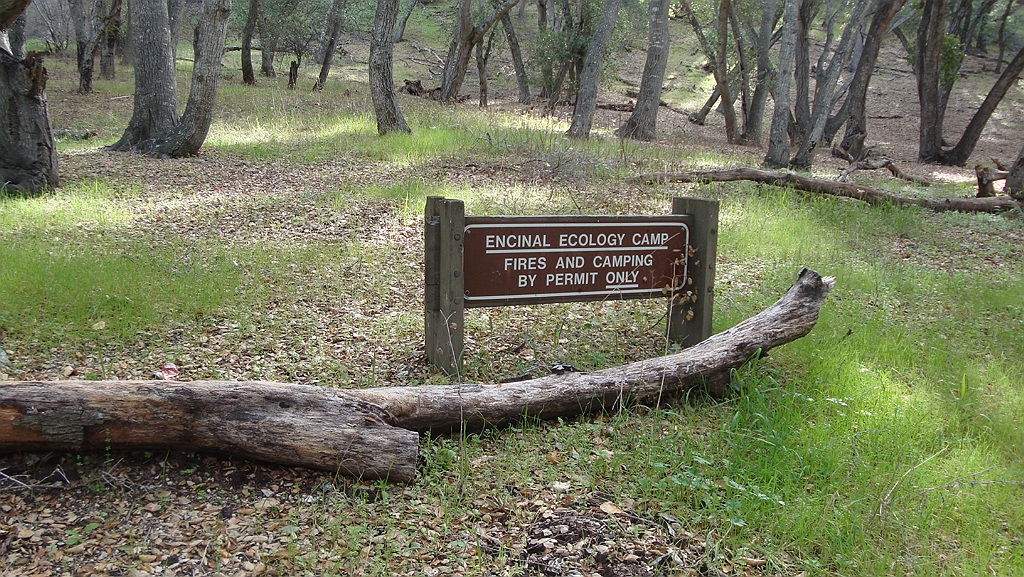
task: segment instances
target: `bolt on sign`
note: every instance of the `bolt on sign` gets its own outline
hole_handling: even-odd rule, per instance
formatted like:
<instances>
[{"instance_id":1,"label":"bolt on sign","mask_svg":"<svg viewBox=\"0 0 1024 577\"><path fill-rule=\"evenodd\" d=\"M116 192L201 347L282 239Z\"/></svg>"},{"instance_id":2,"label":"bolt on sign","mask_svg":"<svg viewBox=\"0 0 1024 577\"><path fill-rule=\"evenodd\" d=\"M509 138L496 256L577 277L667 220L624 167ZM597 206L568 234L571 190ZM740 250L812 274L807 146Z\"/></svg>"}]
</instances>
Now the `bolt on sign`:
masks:
<instances>
[{"instance_id":1,"label":"bolt on sign","mask_svg":"<svg viewBox=\"0 0 1024 577\"><path fill-rule=\"evenodd\" d=\"M467 217L464 238L464 267L474 272L465 276L464 291L466 307L651 297L665 295L684 288L687 276L687 254L690 232L685 215L660 217Z\"/></svg>"},{"instance_id":2,"label":"bolt on sign","mask_svg":"<svg viewBox=\"0 0 1024 577\"><path fill-rule=\"evenodd\" d=\"M425 212L425 321L427 358L450 374L459 375L463 350L464 308L604 300L664 297L669 304L669 338L687 347L710 336L714 269L717 240L718 202L700 199L674 198L672 214L653 216L465 216L462 201L429 196Z\"/></svg>"}]
</instances>

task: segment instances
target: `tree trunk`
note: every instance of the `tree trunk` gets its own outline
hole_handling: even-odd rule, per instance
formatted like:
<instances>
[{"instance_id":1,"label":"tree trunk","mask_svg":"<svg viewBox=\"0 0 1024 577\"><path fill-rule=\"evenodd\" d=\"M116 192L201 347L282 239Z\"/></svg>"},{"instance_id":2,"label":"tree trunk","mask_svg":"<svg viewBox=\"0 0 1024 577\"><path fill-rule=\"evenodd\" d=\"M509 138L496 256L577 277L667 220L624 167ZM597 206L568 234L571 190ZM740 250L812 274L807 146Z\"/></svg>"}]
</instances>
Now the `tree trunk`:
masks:
<instances>
[{"instance_id":1,"label":"tree trunk","mask_svg":"<svg viewBox=\"0 0 1024 577\"><path fill-rule=\"evenodd\" d=\"M727 49L728 41L728 20L731 9L731 0L720 0L717 24L718 39L714 69L714 77L721 96L720 100L724 116L727 141L734 144L738 137L735 110L733 106L733 95L730 90L728 75Z\"/></svg>"},{"instance_id":2,"label":"tree trunk","mask_svg":"<svg viewBox=\"0 0 1024 577\"><path fill-rule=\"evenodd\" d=\"M25 44L25 34L27 23L27 19L24 12L7 31L11 55L17 60L22 60L26 57Z\"/></svg>"},{"instance_id":3,"label":"tree trunk","mask_svg":"<svg viewBox=\"0 0 1024 577\"><path fill-rule=\"evenodd\" d=\"M230 11L230 0L204 0L198 28L191 88L184 114L179 118L177 114L176 83L172 49L168 5L164 0L134 0L131 25L136 49L135 96L133 115L125 132L119 141L111 146L112 150L137 152L162 156L187 156L196 154L205 140L210 125L218 87L227 21Z\"/></svg>"},{"instance_id":4,"label":"tree trunk","mask_svg":"<svg viewBox=\"0 0 1024 577\"><path fill-rule=\"evenodd\" d=\"M177 46L180 36L180 31L183 21L183 13L187 0L167 0L168 21L169 25L172 58L176 62Z\"/></svg>"},{"instance_id":5,"label":"tree trunk","mask_svg":"<svg viewBox=\"0 0 1024 577\"><path fill-rule=\"evenodd\" d=\"M256 83L252 61L252 40L256 29L259 11L259 0L250 0L247 13L246 21L242 31L241 42L241 63L243 83L247 85L255 85Z\"/></svg>"},{"instance_id":6,"label":"tree trunk","mask_svg":"<svg viewBox=\"0 0 1024 577\"><path fill-rule=\"evenodd\" d=\"M532 101L526 69L522 55L521 48L509 13L502 16L501 21L509 47L517 82L518 92L518 101L523 104L528 104ZM520 5L526 5L522 1Z\"/></svg>"},{"instance_id":7,"label":"tree trunk","mask_svg":"<svg viewBox=\"0 0 1024 577\"><path fill-rule=\"evenodd\" d=\"M669 0L650 0L649 29L649 44L636 105L630 117L616 131L616 136L644 141L651 141L655 139L657 114L660 107L660 98L668 59L670 43L668 24Z\"/></svg>"},{"instance_id":8,"label":"tree trunk","mask_svg":"<svg viewBox=\"0 0 1024 577\"><path fill-rule=\"evenodd\" d=\"M382 135L394 132L411 133L400 109L393 81L393 53L394 35L393 30L399 0L378 0L372 32L369 63L369 81L374 111L377 123L378 133Z\"/></svg>"},{"instance_id":9,"label":"tree trunk","mask_svg":"<svg viewBox=\"0 0 1024 577\"><path fill-rule=\"evenodd\" d=\"M867 133L867 120L866 113L867 93L882 43L896 14L901 10L907 0L878 0L877 7L864 42L860 60L854 74L847 99L849 106L845 108L845 118L846 128L844 137L839 147L850 157L860 161L865 152L864 143Z\"/></svg>"},{"instance_id":10,"label":"tree trunk","mask_svg":"<svg viewBox=\"0 0 1024 577\"><path fill-rule=\"evenodd\" d=\"M189 95L184 112L173 132L165 136L157 146L155 153L161 156L180 157L196 155L205 141L212 121L219 83L223 50L225 42L226 30L231 8L231 0L204 0L200 17L191 86Z\"/></svg>"},{"instance_id":11,"label":"tree trunk","mask_svg":"<svg viewBox=\"0 0 1024 577\"><path fill-rule=\"evenodd\" d=\"M100 12L104 8L104 4L101 0L86 4L89 0L69 0L70 9L75 31L77 68L79 75L79 93L84 94L91 93L95 59L99 45L99 40L102 35L102 20L103 16Z\"/></svg>"},{"instance_id":12,"label":"tree trunk","mask_svg":"<svg viewBox=\"0 0 1024 577\"><path fill-rule=\"evenodd\" d=\"M177 104L173 56L170 44L171 40L167 4L165 0L133 0L130 12L133 43L136 52L135 81L135 93L133 115L121 139L109 148L116 151L134 151L147 153L155 148L157 139L172 131L177 122L176 108Z\"/></svg>"},{"instance_id":13,"label":"tree trunk","mask_svg":"<svg viewBox=\"0 0 1024 577\"><path fill-rule=\"evenodd\" d=\"M122 0L112 0L106 19L102 36L102 46L100 56L100 73L102 78L112 81L116 76L116 52L120 41L122 30Z\"/></svg>"},{"instance_id":14,"label":"tree trunk","mask_svg":"<svg viewBox=\"0 0 1024 577\"><path fill-rule=\"evenodd\" d=\"M740 136L740 142L746 144L759 144L761 140L766 106L774 76L774 72L771 60L771 43L773 32L777 19L775 1L763 3L760 26L753 43L756 52L757 70L756 85L746 115L743 132Z\"/></svg>"},{"instance_id":15,"label":"tree trunk","mask_svg":"<svg viewBox=\"0 0 1024 577\"><path fill-rule=\"evenodd\" d=\"M41 57L35 56L26 60L18 60L0 47L0 118L7 119L0 123L0 190L5 190L9 194L33 194L59 186L57 155L55 149L45 93L47 74ZM0 29L0 46L6 45L6 34Z\"/></svg>"},{"instance_id":16,"label":"tree trunk","mask_svg":"<svg viewBox=\"0 0 1024 577\"><path fill-rule=\"evenodd\" d=\"M474 46L484 38L495 24L517 4L519 0L508 0L496 5L494 10L488 18L478 26L472 23L471 0L460 0L458 20L442 74L441 91L440 99L444 102L451 102L457 98L468 70L469 61L472 57Z\"/></svg>"},{"instance_id":17,"label":"tree trunk","mask_svg":"<svg viewBox=\"0 0 1024 577\"><path fill-rule=\"evenodd\" d=\"M404 34L407 23L414 9L418 3L418 0L408 0L407 8L403 11L397 22L393 35L393 42L398 43L403 41Z\"/></svg>"},{"instance_id":18,"label":"tree trunk","mask_svg":"<svg viewBox=\"0 0 1024 577\"><path fill-rule=\"evenodd\" d=\"M632 182L650 182L699 183L741 181L749 181L818 194L856 199L872 205L918 206L936 212L956 211L965 212L998 213L1010 211L1020 211L1024 206L1021 202L1005 196L993 198L946 198L942 199L901 197L882 190L856 184L816 179L789 172L776 172L747 168L669 173L658 173L635 178Z\"/></svg>"},{"instance_id":19,"label":"tree trunk","mask_svg":"<svg viewBox=\"0 0 1024 577\"><path fill-rule=\"evenodd\" d=\"M863 22L868 2L856 2L850 12L844 15L847 19L838 45L829 58L828 51L830 42L826 42L826 46L819 60L813 102L813 111L810 118L809 131L804 137L797 152L789 164L800 169L809 169L813 162L814 153L824 134L825 126L834 104L833 95L837 89L840 73L847 63L853 44L853 40ZM825 27L831 29L831 17Z\"/></svg>"},{"instance_id":20,"label":"tree trunk","mask_svg":"<svg viewBox=\"0 0 1024 577\"><path fill-rule=\"evenodd\" d=\"M332 9L332 17L328 26L327 42L324 48L324 53L321 67L318 78L313 87L313 91L322 90L325 85L332 65L338 39L341 29L342 20L341 15L341 0L335 0Z\"/></svg>"},{"instance_id":21,"label":"tree trunk","mask_svg":"<svg viewBox=\"0 0 1024 577\"><path fill-rule=\"evenodd\" d=\"M486 46L482 40L475 45L475 57L477 68L479 83L479 99L478 103L480 108L487 108L489 104L488 99L488 92L487 65L493 44L494 38L494 31L487 38Z\"/></svg>"},{"instance_id":22,"label":"tree trunk","mask_svg":"<svg viewBox=\"0 0 1024 577\"><path fill-rule=\"evenodd\" d=\"M577 98L570 127L567 134L571 137L578 138L585 138L589 137L595 110L601 66L614 29L619 10L620 0L604 0L601 16L588 45L579 79Z\"/></svg>"},{"instance_id":23,"label":"tree trunk","mask_svg":"<svg viewBox=\"0 0 1024 577\"><path fill-rule=\"evenodd\" d=\"M1007 177L1005 185L1005 192L1019 201L1024 202L1024 149L1023 147L1014 164L1011 168Z\"/></svg>"},{"instance_id":24,"label":"tree trunk","mask_svg":"<svg viewBox=\"0 0 1024 577\"><path fill-rule=\"evenodd\" d=\"M972 153L988 121L998 105L1011 87L1016 84L1018 76L1024 71L1024 48L1022 48L1002 73L988 93L985 99L973 116L956 146L944 154L941 159L942 164L957 166L964 166Z\"/></svg>"},{"instance_id":25,"label":"tree trunk","mask_svg":"<svg viewBox=\"0 0 1024 577\"><path fill-rule=\"evenodd\" d=\"M920 107L919 150L919 161L924 162L933 162L939 160L941 156L942 131L939 104L941 90L940 83L940 64L945 28L945 0L925 0L920 24L918 28L914 70L917 74L917 85Z\"/></svg>"},{"instance_id":26,"label":"tree trunk","mask_svg":"<svg viewBox=\"0 0 1024 577\"><path fill-rule=\"evenodd\" d=\"M1006 44L1005 40L1006 36L1005 32L1007 22L1016 5L1016 0L1007 0L1005 8L1000 18L1000 23L997 36L997 43L999 47L999 51L997 59L995 71L997 74L1001 73L1005 52Z\"/></svg>"},{"instance_id":27,"label":"tree trunk","mask_svg":"<svg viewBox=\"0 0 1024 577\"><path fill-rule=\"evenodd\" d=\"M787 165L790 151L789 141L790 101L790 82L793 74L798 21L798 5L801 0L785 0L783 20L783 27L780 46L777 82L774 97L775 102L769 138L769 142L764 161L765 165L774 168L780 168Z\"/></svg>"},{"instance_id":28,"label":"tree trunk","mask_svg":"<svg viewBox=\"0 0 1024 577\"><path fill-rule=\"evenodd\" d=\"M415 479L419 436L414 432L393 426L387 412L339 391L310 386L259 382L206 382L184 383L164 381L63 381L59 382L0 382L0 451L102 450L147 448L229 453L252 459L337 472L356 477L406 482Z\"/></svg>"},{"instance_id":29,"label":"tree trunk","mask_svg":"<svg viewBox=\"0 0 1024 577\"><path fill-rule=\"evenodd\" d=\"M793 105L793 121L789 125L791 143L800 146L810 131L810 47L809 32L818 0L800 0L797 24L795 51L794 79L795 87L795 99Z\"/></svg>"}]
</instances>

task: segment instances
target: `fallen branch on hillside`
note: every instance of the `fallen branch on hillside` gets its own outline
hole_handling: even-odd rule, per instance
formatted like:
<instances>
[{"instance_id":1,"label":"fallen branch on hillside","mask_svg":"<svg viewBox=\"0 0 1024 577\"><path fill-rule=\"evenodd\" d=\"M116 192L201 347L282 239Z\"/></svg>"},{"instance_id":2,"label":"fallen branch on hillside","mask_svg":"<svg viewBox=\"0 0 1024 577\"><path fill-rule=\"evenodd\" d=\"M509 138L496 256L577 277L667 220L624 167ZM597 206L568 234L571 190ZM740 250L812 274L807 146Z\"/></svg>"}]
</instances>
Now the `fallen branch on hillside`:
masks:
<instances>
[{"instance_id":1,"label":"fallen branch on hillside","mask_svg":"<svg viewBox=\"0 0 1024 577\"><path fill-rule=\"evenodd\" d=\"M891 159L879 153L871 151L861 160L854 160L848 155L838 148L834 147L832 151L833 156L847 160L850 164L841 171L837 180L841 182L845 182L851 173L858 170L876 170L884 168L890 172L893 177L926 187L932 185L931 181L911 175L906 174L895 165Z\"/></svg>"},{"instance_id":2,"label":"fallen branch on hillside","mask_svg":"<svg viewBox=\"0 0 1024 577\"><path fill-rule=\"evenodd\" d=\"M506 384L396 387L343 390L270 382L73 381L40 382L0 382L0 451L49 450L95 450L151 448L228 453L276 463L337 471L352 476L406 482L415 477L418 431L448 432L508 424L529 417L542 418L571 417L633 401L652 401L698 388L720 398L726 394L731 373L756 355L806 335L815 325L821 307L835 280L804 269L796 282L780 300L757 315L680 353L587 373L571 373Z\"/></svg>"},{"instance_id":3,"label":"fallen branch on hillside","mask_svg":"<svg viewBox=\"0 0 1024 577\"><path fill-rule=\"evenodd\" d=\"M993 213L1022 210L1024 203L1007 196L987 198L953 198L935 199L903 197L878 189L857 184L836 182L808 177L789 172L775 172L751 168L737 168L720 170L662 173L658 173L632 178L632 182L657 183L701 183L739 181L749 181L781 187L786 187L811 193L852 198L876 205L918 206L937 212L951 211Z\"/></svg>"},{"instance_id":4,"label":"fallen branch on hillside","mask_svg":"<svg viewBox=\"0 0 1024 577\"><path fill-rule=\"evenodd\" d=\"M528 416L545 419L575 416L589 411L616 406L626 401L655 400L662 395L675 395L693 389L703 389L718 399L726 395L731 372L756 355L804 336L813 328L824 300L835 280L806 269L801 272L797 281L781 299L757 315L678 353L587 373L569 373L503 384L372 388L348 391L351 395L390 411L396 425L419 431L447 431L511 423Z\"/></svg>"}]
</instances>

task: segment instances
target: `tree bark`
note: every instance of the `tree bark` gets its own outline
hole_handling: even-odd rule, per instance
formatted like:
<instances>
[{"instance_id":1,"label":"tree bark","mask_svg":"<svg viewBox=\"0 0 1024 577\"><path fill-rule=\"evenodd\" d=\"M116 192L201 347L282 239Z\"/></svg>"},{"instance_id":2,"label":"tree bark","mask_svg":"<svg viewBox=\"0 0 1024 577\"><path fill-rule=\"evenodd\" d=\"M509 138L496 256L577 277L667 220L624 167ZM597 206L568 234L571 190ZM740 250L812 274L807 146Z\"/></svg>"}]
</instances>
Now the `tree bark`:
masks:
<instances>
[{"instance_id":1,"label":"tree bark","mask_svg":"<svg viewBox=\"0 0 1024 577\"><path fill-rule=\"evenodd\" d=\"M787 165L789 157L790 87L794 68L799 0L785 0L783 19L783 27L780 46L777 82L774 97L775 102L767 149L764 164L773 168L780 168Z\"/></svg>"},{"instance_id":2,"label":"tree bark","mask_svg":"<svg viewBox=\"0 0 1024 577\"><path fill-rule=\"evenodd\" d=\"M1024 149L1023 147L1012 167L1011 167L1005 183L1005 192L1024 204Z\"/></svg>"},{"instance_id":3,"label":"tree bark","mask_svg":"<svg viewBox=\"0 0 1024 577\"><path fill-rule=\"evenodd\" d=\"M609 44L619 11L620 0L605 0L599 21L589 42L582 69L580 73L577 98L570 127L567 133L570 137L579 138L588 138L591 130L596 103L600 71L604 56Z\"/></svg>"},{"instance_id":4,"label":"tree bark","mask_svg":"<svg viewBox=\"0 0 1024 577\"><path fill-rule=\"evenodd\" d=\"M633 182L686 183L699 183L741 181L748 181L824 195L852 198L873 205L917 206L937 212L955 211L964 212L997 213L1023 210L1022 202L1006 196L991 198L949 198L941 199L901 197L881 190L861 185L810 178L793 173L768 171L750 168L738 168L725 170L659 173L633 178ZM1021 169L1024 174L1024 162Z\"/></svg>"},{"instance_id":5,"label":"tree bark","mask_svg":"<svg viewBox=\"0 0 1024 577\"><path fill-rule=\"evenodd\" d=\"M205 141L211 124L219 85L223 49L225 42L227 23L231 9L231 0L204 0L198 29L195 59L189 96L183 113L173 132L165 136L154 150L159 156L181 157L196 155Z\"/></svg>"},{"instance_id":6,"label":"tree bark","mask_svg":"<svg viewBox=\"0 0 1024 577\"><path fill-rule=\"evenodd\" d=\"M501 21L509 47L517 82L518 94L518 101L523 104L528 104L532 101L526 69L522 55L520 44L511 19L510 15L506 13L501 17Z\"/></svg>"},{"instance_id":7,"label":"tree bark","mask_svg":"<svg viewBox=\"0 0 1024 577\"><path fill-rule=\"evenodd\" d=\"M102 450L117 449L172 449L227 453L279 464L339 472L353 477L408 482L416 477L418 434L392 425L393 418L385 411L339 391L312 386L259 382L75 381L0 383L0 451Z\"/></svg>"},{"instance_id":8,"label":"tree bark","mask_svg":"<svg viewBox=\"0 0 1024 577\"><path fill-rule=\"evenodd\" d=\"M183 115L179 118L177 114L176 86L168 7L166 0L134 0L131 25L136 50L135 85L134 113L124 134L110 149L173 157L196 155L204 142L210 126L217 93L227 20L230 14L230 0L204 0L198 28L191 88Z\"/></svg>"},{"instance_id":9,"label":"tree bark","mask_svg":"<svg viewBox=\"0 0 1024 577\"><path fill-rule=\"evenodd\" d=\"M717 24L718 41L714 64L714 75L721 97L721 104L724 115L726 134L728 143L735 143L738 137L735 110L733 106L733 95L730 90L729 82L727 54L728 34L728 20L731 9L731 0L720 0Z\"/></svg>"},{"instance_id":10,"label":"tree bark","mask_svg":"<svg viewBox=\"0 0 1024 577\"><path fill-rule=\"evenodd\" d=\"M471 5L471 0L459 0L459 16L442 73L441 92L440 98L442 102L451 102L457 98L465 78L475 45L482 40L495 24L517 4L519 0L508 0L496 5L493 12L480 25L474 25L472 20Z\"/></svg>"},{"instance_id":11,"label":"tree bark","mask_svg":"<svg viewBox=\"0 0 1024 577\"><path fill-rule=\"evenodd\" d=\"M243 83L247 85L255 85L256 83L252 61L252 41L257 25L259 10L259 0L250 0L247 13L246 21L242 31L241 40L241 63Z\"/></svg>"},{"instance_id":12,"label":"tree bark","mask_svg":"<svg viewBox=\"0 0 1024 577\"><path fill-rule=\"evenodd\" d=\"M17 59L0 47L0 118L5 119L0 125L0 190L5 190L9 194L33 194L57 187L59 183L58 174L58 161L54 143L45 92L47 77L42 58L38 56L25 60ZM0 30L0 40L6 41L6 35Z\"/></svg>"},{"instance_id":13,"label":"tree bark","mask_svg":"<svg viewBox=\"0 0 1024 577\"><path fill-rule=\"evenodd\" d=\"M394 36L393 32L399 0L378 0L372 32L369 65L369 82L378 131L382 135L394 132L410 133L411 131L402 113L398 102L393 79L393 54Z\"/></svg>"},{"instance_id":14,"label":"tree bark","mask_svg":"<svg viewBox=\"0 0 1024 577\"><path fill-rule=\"evenodd\" d=\"M418 3L418 0L408 0L409 2L406 8L398 19L393 35L393 42L397 44L403 41L404 34L407 23L414 9Z\"/></svg>"},{"instance_id":15,"label":"tree bark","mask_svg":"<svg viewBox=\"0 0 1024 577\"><path fill-rule=\"evenodd\" d=\"M122 0L112 0L105 21L101 38L102 44L100 54L100 73L102 78L110 80L116 78L116 52L121 38L122 26Z\"/></svg>"},{"instance_id":16,"label":"tree bark","mask_svg":"<svg viewBox=\"0 0 1024 577\"><path fill-rule=\"evenodd\" d=\"M746 144L757 144L761 142L766 105L775 73L771 60L771 50L773 31L778 19L775 1L762 2L760 26L757 32L753 32L753 26L747 26L753 39L753 47L756 52L756 64L757 68L756 85L746 115L743 132L740 136L740 142Z\"/></svg>"},{"instance_id":17,"label":"tree bark","mask_svg":"<svg viewBox=\"0 0 1024 577\"><path fill-rule=\"evenodd\" d=\"M5 30L11 27L15 22L24 12L32 0L0 0L0 30Z\"/></svg>"},{"instance_id":18,"label":"tree bark","mask_svg":"<svg viewBox=\"0 0 1024 577\"><path fill-rule=\"evenodd\" d=\"M327 41L324 49L324 53L320 71L317 80L314 85L313 91L322 90L326 83L332 65L338 39L341 29L342 20L341 15L341 0L335 0L331 11L332 17L328 25Z\"/></svg>"},{"instance_id":19,"label":"tree bark","mask_svg":"<svg viewBox=\"0 0 1024 577\"><path fill-rule=\"evenodd\" d=\"M939 103L940 95L940 65L945 29L945 0L925 0L920 24L918 29L914 68L917 75L917 85L920 107L919 148L919 161L924 162L935 162L941 157L942 129Z\"/></svg>"},{"instance_id":20,"label":"tree bark","mask_svg":"<svg viewBox=\"0 0 1024 577\"><path fill-rule=\"evenodd\" d=\"M850 104L845 108L846 112L845 120L846 128L840 147L848 155L859 161L864 155L864 143L867 133L866 103L868 90L882 42L892 22L907 0L879 0L862 49L861 56L853 77L847 100Z\"/></svg>"},{"instance_id":21,"label":"tree bark","mask_svg":"<svg viewBox=\"0 0 1024 577\"><path fill-rule=\"evenodd\" d=\"M1010 88L1017 83L1017 79L1024 70L1024 48L1022 48L1001 74L972 118L957 144L950 150L944 153L941 158L941 164L956 166L964 166L972 153L989 119Z\"/></svg>"},{"instance_id":22,"label":"tree bark","mask_svg":"<svg viewBox=\"0 0 1024 577\"><path fill-rule=\"evenodd\" d=\"M634 110L628 119L616 131L616 136L644 141L651 141L655 138L657 117L664 78L668 59L670 42L668 24L669 0L650 0L649 29L649 43L638 96Z\"/></svg>"},{"instance_id":23,"label":"tree bark","mask_svg":"<svg viewBox=\"0 0 1024 577\"><path fill-rule=\"evenodd\" d=\"M177 105L176 88L167 2L163 0L133 0L130 12L133 43L136 52L135 81L135 92L133 114L121 139L109 148L116 151L135 151L147 153L155 148L157 139L172 131L177 122L176 109Z\"/></svg>"}]
</instances>

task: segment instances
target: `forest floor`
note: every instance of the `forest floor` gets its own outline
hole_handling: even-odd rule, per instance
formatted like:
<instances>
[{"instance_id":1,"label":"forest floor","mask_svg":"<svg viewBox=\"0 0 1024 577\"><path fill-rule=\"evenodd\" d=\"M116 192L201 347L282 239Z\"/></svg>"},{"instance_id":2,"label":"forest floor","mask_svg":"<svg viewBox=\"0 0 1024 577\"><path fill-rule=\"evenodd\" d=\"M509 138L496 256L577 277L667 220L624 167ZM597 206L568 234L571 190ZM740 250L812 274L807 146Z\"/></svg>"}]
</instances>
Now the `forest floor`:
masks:
<instances>
[{"instance_id":1,"label":"forest floor","mask_svg":"<svg viewBox=\"0 0 1024 577\"><path fill-rule=\"evenodd\" d=\"M366 116L364 39L352 38L335 87L319 95L283 93L280 78L253 97L237 86L227 91L207 148L195 159L160 160L106 152L97 145L115 140L131 112L130 85L100 82L94 95L75 95L71 61L52 66L48 94L55 127L97 130L97 141L60 143L61 178L73 194L17 207L8 199L5 244L32 247L48 276L35 288L64 287L33 302L40 319L0 302L0 338L14 369L0 368L0 380L148 379L166 363L175 363L179 380L262 379L345 387L449 382L425 364L421 341L421 219L425 194L467 195L472 207L486 213L574 212L627 213L662 211L677 190L653 190L599 174L634 173L652 166L758 166L763 149L727 145L719 114L700 127L663 108L655 145L638 145L607 138L626 115L599 109L594 124L598 150L573 148L558 135L572 109L560 107L552 119L511 100L508 76L491 89L495 125L541 128L534 136L488 129L470 102L452 108L402 97L420 134L446 131L448 122L469 126L472 138L405 149L378 140ZM835 543L780 539L770 505L782 503L763 479L764 491L736 476L723 438L735 408L699 401L669 410L641 407L561 425L534 424L472 436L424 440L421 479L410 486L360 482L328 474L216 456L169 452L0 455L0 572L4 575L453 575L881 575L879 567L919 567L923 574L955 574L976 561L980 545L945 524L915 540L908 520L873 526L879 535L851 538L850 547L870 546L901 532L891 559L864 554L859 567L835 556ZM525 307L473 314L468 320L467 380L494 380L542 371L564 359L586 370L665 353L657 303L629 302L580 307ZM1011 218L985 216L976 224L898 211L879 218L847 203L812 215L817 226L833 217L841 233L821 243L868 252L854 221L893 230L879 250L922 277L971 275L982 267L1002 281L1023 269L1024 230ZM914 77L894 46L889 48L872 85L869 141L911 174L949 185L912 194L965 194L974 170L917 164ZM775 256L753 257L727 240L720 261L721 329L781 295L796 269L773 272ZM1013 161L1019 149L1024 94L1017 85L990 123L971 161ZM950 134L957 134L993 79L991 59L969 57L946 119ZM992 566L1006 569L1021 552L1022 518L1013 509L978 529L993 534ZM723 225L764 226L757 211L805 213L800 199L767 197L746 216L743 193L727 192ZM634 461L682 458L702 473L664 478L687 488L645 487ZM804 379L817 354L800 348L742 379ZM892 323L871 341L919 320L906 295L896 305L867 290L838 299L864 298ZM666 94L670 103L691 111L707 92L682 97L689 78L681 72ZM796 476L800 498L848 467L845 460L821 478ZM836 266L837 253L816 254L809 239L791 257ZM891 505L898 471L878 482L876 509ZM814 174L832 178L846 164L819 153ZM821 515L843 508L858 526L853 503L837 503L823 492ZM638 79L643 53L634 50L620 77ZM1021 323L1019 309L1003 308L1007 325L982 329L1014 331ZM615 82L599 101L618 104L629 100ZM1012 471L1021 464L1014 448L1005 462L986 471ZM421 51L402 44L398 59L422 60ZM836 323L821 329L833 341L847 326ZM639 451L647 443L666 447L664 456ZM718 447L715 458L685 443ZM426 82L431 66L408 67ZM1013 501L1021 490L999 477ZM677 495L680 505L658 504L663 495ZM237 72L226 72L225 84L238 83ZM197 285L207 301L190 300Z\"/></svg>"}]
</instances>

